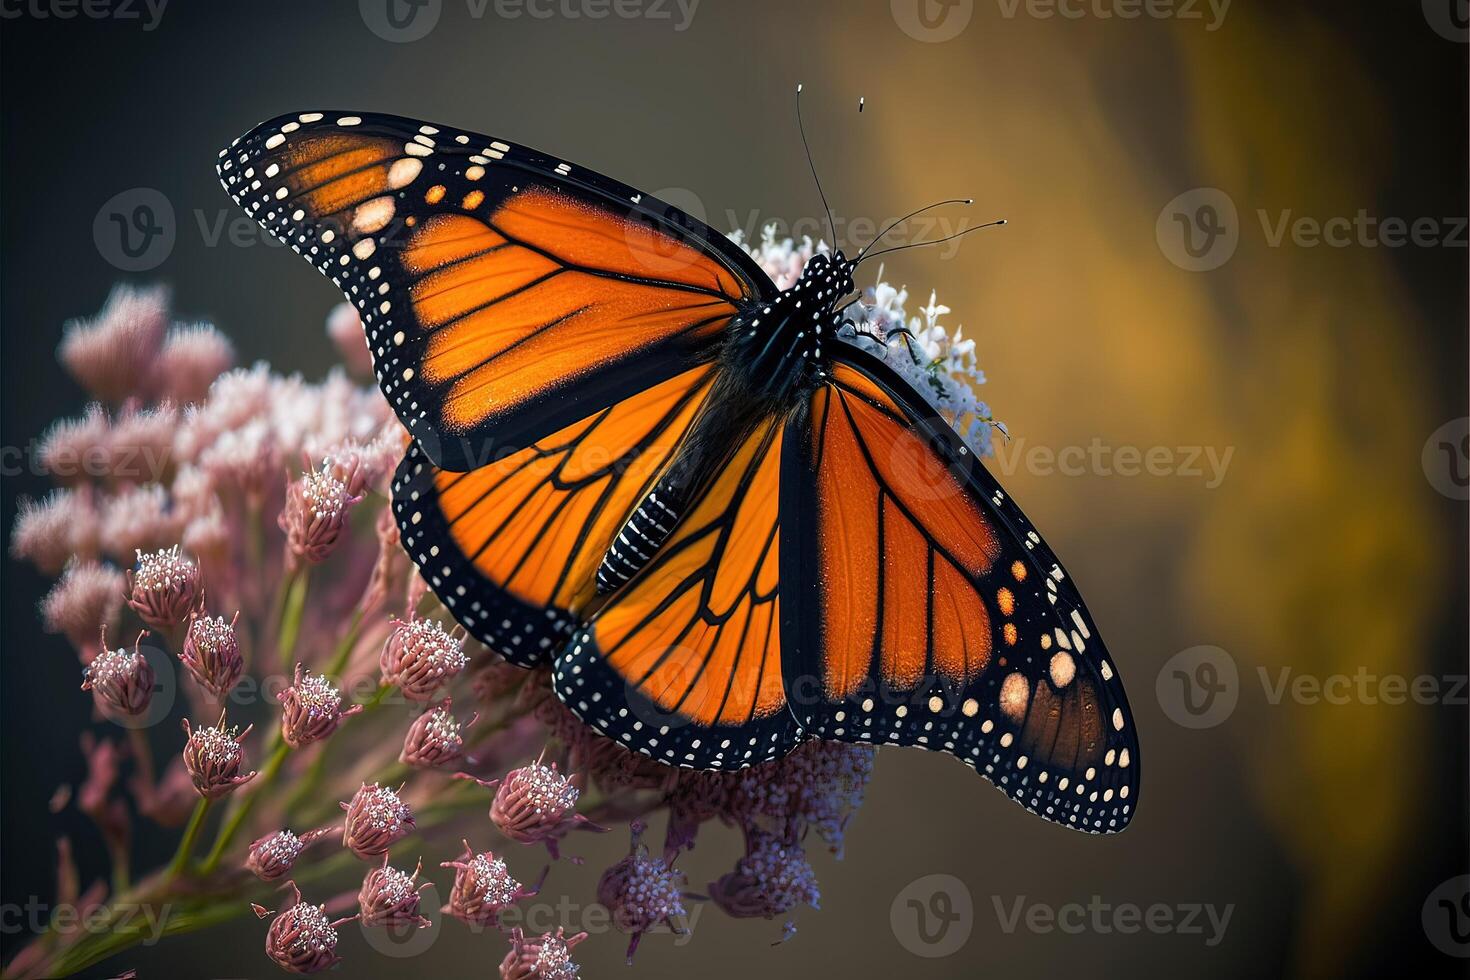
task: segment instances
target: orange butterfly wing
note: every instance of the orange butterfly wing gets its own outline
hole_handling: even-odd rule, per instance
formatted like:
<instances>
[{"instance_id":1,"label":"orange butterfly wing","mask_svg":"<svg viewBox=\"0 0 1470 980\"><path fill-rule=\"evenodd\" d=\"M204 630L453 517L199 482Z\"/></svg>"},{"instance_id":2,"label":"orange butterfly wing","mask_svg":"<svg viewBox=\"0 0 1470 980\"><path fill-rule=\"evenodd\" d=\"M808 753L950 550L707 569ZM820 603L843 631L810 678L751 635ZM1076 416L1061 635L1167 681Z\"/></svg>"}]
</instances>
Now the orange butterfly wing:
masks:
<instances>
[{"instance_id":1,"label":"orange butterfly wing","mask_svg":"<svg viewBox=\"0 0 1470 980\"><path fill-rule=\"evenodd\" d=\"M683 213L631 188L527 148L475 134L391 116L311 112L279 117L252 130L221 154L218 170L227 190L262 226L314 263L353 301L362 317L380 386L407 428L434 462L446 469L468 470L582 420L624 397L712 360L728 323L739 311L774 293L774 286L743 250Z\"/></svg>"},{"instance_id":2,"label":"orange butterfly wing","mask_svg":"<svg viewBox=\"0 0 1470 980\"><path fill-rule=\"evenodd\" d=\"M844 346L805 414L788 426L783 474L783 595L787 616L783 640L793 652L794 672L813 694L793 704L804 728L818 736L875 744L919 745L956 754L1033 812L1076 829L1109 833L1127 826L1136 804L1138 745L1122 686L1081 600L1041 538L948 425L887 365L861 349Z\"/></svg>"},{"instance_id":3,"label":"orange butterfly wing","mask_svg":"<svg viewBox=\"0 0 1470 980\"><path fill-rule=\"evenodd\" d=\"M612 596L556 660L553 679L561 699L588 724L634 749L672 765L706 769L737 769L784 755L801 736L788 707L782 660L780 573L780 461L783 432L777 419L763 419L641 572Z\"/></svg>"},{"instance_id":4,"label":"orange butterfly wing","mask_svg":"<svg viewBox=\"0 0 1470 980\"><path fill-rule=\"evenodd\" d=\"M470 473L438 469L417 445L410 447L395 476L392 501L404 546L447 607L472 633L516 663L530 667L540 662L581 623L596 594L594 572L629 513L648 493L685 436L696 411L708 393L715 369L704 365L684 372Z\"/></svg>"}]
</instances>

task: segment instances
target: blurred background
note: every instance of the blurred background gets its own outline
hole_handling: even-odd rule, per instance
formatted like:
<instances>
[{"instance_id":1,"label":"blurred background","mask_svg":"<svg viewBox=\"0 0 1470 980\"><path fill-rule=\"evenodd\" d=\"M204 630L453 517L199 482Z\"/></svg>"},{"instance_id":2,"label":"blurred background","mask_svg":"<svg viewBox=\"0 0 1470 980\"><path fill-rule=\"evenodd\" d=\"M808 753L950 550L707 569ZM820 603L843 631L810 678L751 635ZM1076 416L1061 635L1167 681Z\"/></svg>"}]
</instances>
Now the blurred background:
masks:
<instances>
[{"instance_id":1,"label":"blurred background","mask_svg":"<svg viewBox=\"0 0 1470 980\"><path fill-rule=\"evenodd\" d=\"M362 108L445 122L545 149L665 197L721 229L817 233L820 211L796 134L791 93L803 81L811 146L849 249L884 220L941 197L974 196L975 208L917 232L939 234L997 216L1010 224L950 246L891 255L883 275L922 303L933 289L978 346L989 404L1013 435L992 463L1079 580L1131 692L1147 771L1136 820L1120 838L1076 836L1028 816L948 756L885 750L841 862L816 858L824 899L781 947L774 925L703 915L686 941L651 936L627 972L620 936L596 935L578 951L585 975L704 976L1285 976L1464 975L1470 943L1467 815L1467 27L1464 0L1355 5L1314 0L862 0L626 0L453 0L208 4L6 2L0 24L3 445L25 449L54 417L78 413L85 398L53 360L63 321L97 311L114 282L169 283L179 317L212 319L235 340L241 357L319 377L336 358L322 325L336 290L287 250L269 246L233 209L214 178L215 151L262 119L291 109ZM55 896L54 836L73 835L85 879L105 869L104 847L75 810L47 813L52 791L83 774L76 736L91 718L66 642L41 632L34 607L47 585L30 567L5 560L0 782L0 932L6 958L30 936L10 910ZM99 965L89 975L269 977L260 925L249 916ZM448 927L413 961L376 957L350 929L341 946L351 976L487 976L501 942ZM93 229L112 199L156 190L172 209L172 243L136 260ZM566 893L582 896L627 843L619 833L581 843L587 867L557 870ZM736 835L709 834L682 864L696 886L722 873L741 850ZM44 494L47 482L9 452L2 490L7 535L20 497ZM942 942L916 920L909 898L955 911ZM1166 908L1134 931L1116 910ZM173 840L143 836L139 852L160 861Z\"/></svg>"}]
</instances>

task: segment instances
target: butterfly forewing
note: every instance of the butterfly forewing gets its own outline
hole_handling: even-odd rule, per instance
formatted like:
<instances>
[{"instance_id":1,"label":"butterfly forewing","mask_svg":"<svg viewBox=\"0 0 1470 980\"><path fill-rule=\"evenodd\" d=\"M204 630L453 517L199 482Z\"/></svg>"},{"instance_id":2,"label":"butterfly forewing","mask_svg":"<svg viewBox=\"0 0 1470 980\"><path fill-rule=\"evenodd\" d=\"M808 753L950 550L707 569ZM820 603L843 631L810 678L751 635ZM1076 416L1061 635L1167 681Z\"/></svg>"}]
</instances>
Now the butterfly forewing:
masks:
<instances>
[{"instance_id":1,"label":"butterfly forewing","mask_svg":"<svg viewBox=\"0 0 1470 980\"><path fill-rule=\"evenodd\" d=\"M1136 803L1139 748L1117 671L1065 573L1025 518L950 428L892 369L862 350L844 345L825 385L814 391L807 411L788 426L782 481L784 642L800 653L792 705L807 731L822 737L875 744L917 745L957 755L1029 809L1064 826L1107 833L1126 827Z\"/></svg>"},{"instance_id":2,"label":"butterfly forewing","mask_svg":"<svg viewBox=\"0 0 1470 980\"><path fill-rule=\"evenodd\" d=\"M221 154L218 173L232 196L269 231L300 253L339 286L361 313L380 386L400 418L431 459L446 469L470 470L712 358L734 314L774 293L771 282L742 250L679 210L611 180L530 149L493 138L392 116L334 112L308 112L279 117L252 130Z\"/></svg>"}]
</instances>

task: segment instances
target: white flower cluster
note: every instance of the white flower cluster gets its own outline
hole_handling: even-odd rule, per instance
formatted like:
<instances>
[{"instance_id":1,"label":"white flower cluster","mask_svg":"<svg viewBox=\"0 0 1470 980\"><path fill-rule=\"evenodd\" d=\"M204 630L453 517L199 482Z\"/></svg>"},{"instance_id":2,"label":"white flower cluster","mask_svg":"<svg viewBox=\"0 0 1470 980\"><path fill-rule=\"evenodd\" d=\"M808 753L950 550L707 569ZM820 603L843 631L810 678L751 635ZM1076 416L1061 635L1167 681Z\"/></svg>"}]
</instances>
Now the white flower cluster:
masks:
<instances>
[{"instance_id":1,"label":"white flower cluster","mask_svg":"<svg viewBox=\"0 0 1470 980\"><path fill-rule=\"evenodd\" d=\"M908 313L909 294L906 287L895 287L883 280L883 266L879 267L874 285L863 288L861 296L844 311L857 327L845 326L839 337L880 355L944 416L977 455L986 456L992 454L992 428L1005 433L1003 425L993 419L989 405L978 397L977 390L986 380L977 360L974 340L963 338L961 326L951 331L939 320L952 312L938 301L932 290L928 304L912 314ZM782 290L796 283L806 262L817 252L828 252L827 244L804 237L799 243L789 239L776 239L774 226L766 227L758 244L747 245L741 232L730 234L731 240L745 249Z\"/></svg>"}]
</instances>

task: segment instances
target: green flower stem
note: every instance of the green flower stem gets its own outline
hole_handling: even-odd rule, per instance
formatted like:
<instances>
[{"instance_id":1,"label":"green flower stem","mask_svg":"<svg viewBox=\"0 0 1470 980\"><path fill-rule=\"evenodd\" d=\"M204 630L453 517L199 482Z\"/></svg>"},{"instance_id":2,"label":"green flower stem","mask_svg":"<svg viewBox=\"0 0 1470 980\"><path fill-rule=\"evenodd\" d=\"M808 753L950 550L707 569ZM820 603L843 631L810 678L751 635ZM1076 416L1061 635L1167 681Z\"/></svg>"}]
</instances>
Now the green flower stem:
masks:
<instances>
[{"instance_id":1,"label":"green flower stem","mask_svg":"<svg viewBox=\"0 0 1470 980\"><path fill-rule=\"evenodd\" d=\"M334 742L328 741L322 747L307 773L298 783L288 800L286 806L286 813L294 816L302 803L313 795L324 777L329 753ZM379 706L392 688L386 685L380 687L369 700L363 703L362 715L370 713ZM349 718L343 724L351 724L353 719Z\"/></svg>"},{"instance_id":2,"label":"green flower stem","mask_svg":"<svg viewBox=\"0 0 1470 980\"><path fill-rule=\"evenodd\" d=\"M199 800L192 812L176 851L168 867L167 878L171 880L179 875L187 868L204 824L212 801L206 798Z\"/></svg>"},{"instance_id":3,"label":"green flower stem","mask_svg":"<svg viewBox=\"0 0 1470 980\"><path fill-rule=\"evenodd\" d=\"M193 932L237 918L247 913L250 901L268 902L277 889L273 885L253 883L256 887L182 898L157 891L139 893L124 897L130 901L169 905L169 917L162 934L171 935ZM59 976L70 975L139 944L149 935L145 926L138 925L89 936L59 955L50 965L50 973ZM339 875L345 869L359 874L361 863L350 852L341 852L314 862L293 873L293 879L302 885ZM484 805L478 797L458 800L450 796L420 810L422 818L452 817L477 811ZM409 844L422 839L422 827L403 840Z\"/></svg>"},{"instance_id":4,"label":"green flower stem","mask_svg":"<svg viewBox=\"0 0 1470 980\"><path fill-rule=\"evenodd\" d=\"M277 744L261 772L260 776L240 805L231 812L222 826L213 846L200 869L203 874L210 874L216 869L239 829L249 815L257 799L271 787L290 752L290 747L281 739L277 729Z\"/></svg>"},{"instance_id":5,"label":"green flower stem","mask_svg":"<svg viewBox=\"0 0 1470 980\"><path fill-rule=\"evenodd\" d=\"M365 613L360 605L355 612L347 632L342 639L335 651L324 672L330 678L337 678L345 668L360 636L365 623Z\"/></svg>"},{"instance_id":6,"label":"green flower stem","mask_svg":"<svg viewBox=\"0 0 1470 980\"><path fill-rule=\"evenodd\" d=\"M278 637L278 650L283 670L290 672L294 666L294 650L300 630L308 588L309 578L308 567L302 566L289 574L281 616Z\"/></svg>"}]
</instances>

